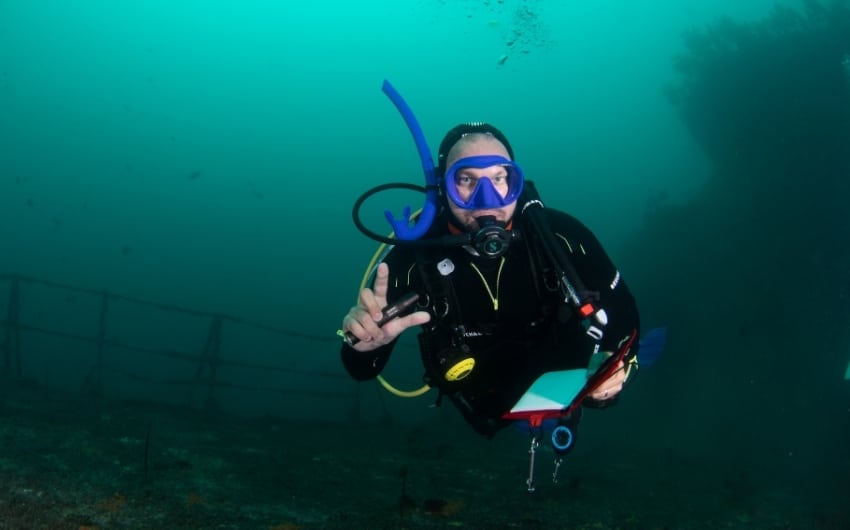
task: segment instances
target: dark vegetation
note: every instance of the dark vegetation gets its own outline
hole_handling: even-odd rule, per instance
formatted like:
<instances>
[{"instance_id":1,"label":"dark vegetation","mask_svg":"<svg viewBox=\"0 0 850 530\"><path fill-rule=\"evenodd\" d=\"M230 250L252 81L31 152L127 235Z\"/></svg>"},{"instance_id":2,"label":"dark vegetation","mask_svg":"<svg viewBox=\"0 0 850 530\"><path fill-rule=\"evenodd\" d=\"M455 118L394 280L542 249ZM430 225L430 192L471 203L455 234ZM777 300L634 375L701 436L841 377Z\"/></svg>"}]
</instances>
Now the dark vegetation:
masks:
<instances>
[{"instance_id":1,"label":"dark vegetation","mask_svg":"<svg viewBox=\"0 0 850 530\"><path fill-rule=\"evenodd\" d=\"M652 318L669 322L682 354L671 360L676 369L695 369L710 356L717 376L730 373L769 374L794 398L795 387L813 398L828 386L837 389L850 353L850 219L847 203L850 198L850 2L840 1L826 5L810 0L801 11L779 6L763 21L746 25L726 18L684 35L685 51L674 59L679 77L666 91L690 132L711 160L714 169L701 193L686 204L653 204L627 255L634 272L632 281ZM724 395L744 389L726 387ZM794 379L792 388L783 385Z\"/></svg>"},{"instance_id":2,"label":"dark vegetation","mask_svg":"<svg viewBox=\"0 0 850 530\"><path fill-rule=\"evenodd\" d=\"M834 503L850 490L850 466L845 448L850 435L850 382L842 380L850 355L850 55L850 1L806 2L800 10L777 6L767 18L750 24L724 18L684 34L684 51L675 58L677 77L665 91L696 142L709 158L713 169L701 192L684 204L653 204L622 263L641 304L646 328L661 322L670 326L670 340L664 361L653 368L651 387L641 390L652 394L648 424L657 423L658 437L676 450L717 457L727 469L726 489L739 502L757 496L765 486L754 469L770 461L772 480L794 481L817 476L818 486L800 492L800 501L813 508L827 499Z\"/></svg>"}]
</instances>

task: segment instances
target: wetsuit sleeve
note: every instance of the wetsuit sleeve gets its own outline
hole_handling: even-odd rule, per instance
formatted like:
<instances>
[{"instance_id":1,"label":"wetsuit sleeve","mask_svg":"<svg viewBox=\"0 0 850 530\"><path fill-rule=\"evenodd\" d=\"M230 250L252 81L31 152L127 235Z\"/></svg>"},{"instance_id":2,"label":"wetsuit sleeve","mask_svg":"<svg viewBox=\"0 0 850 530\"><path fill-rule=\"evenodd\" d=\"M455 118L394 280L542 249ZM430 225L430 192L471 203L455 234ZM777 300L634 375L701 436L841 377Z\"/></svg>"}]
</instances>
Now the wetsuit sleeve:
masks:
<instances>
[{"instance_id":1,"label":"wetsuit sleeve","mask_svg":"<svg viewBox=\"0 0 850 530\"><path fill-rule=\"evenodd\" d=\"M341 347L341 362L351 377L359 382L372 379L382 372L388 361L397 341L394 341L371 351L365 352L358 351L344 343ZM395 249L388 254L384 260L389 265L390 275L387 297L390 303L408 292L399 286L399 275L405 268L404 256Z\"/></svg>"},{"instance_id":2,"label":"wetsuit sleeve","mask_svg":"<svg viewBox=\"0 0 850 530\"><path fill-rule=\"evenodd\" d=\"M600 347L605 351L618 351L626 340L639 332L640 325L637 304L626 282L595 235L578 220L564 213L553 211L552 224L559 237L563 241L572 263L586 288L598 297L597 305L604 309L608 320Z\"/></svg>"},{"instance_id":3,"label":"wetsuit sleeve","mask_svg":"<svg viewBox=\"0 0 850 530\"><path fill-rule=\"evenodd\" d=\"M360 352L344 343L341 350L341 356L342 362L347 371L352 378L358 381L363 381L375 378L383 369L388 361L394 347L395 341L368 352Z\"/></svg>"},{"instance_id":4,"label":"wetsuit sleeve","mask_svg":"<svg viewBox=\"0 0 850 530\"><path fill-rule=\"evenodd\" d=\"M624 279L595 235L577 219L561 212L550 212L552 225L566 246L575 269L587 289L598 296L597 305L605 310L608 320L600 346L603 351L617 352L631 340L633 344L626 356L626 362L637 352L640 323L637 303ZM602 401L588 399L583 403L590 408L601 408L609 406L617 402L619 395L613 399Z\"/></svg>"}]
</instances>

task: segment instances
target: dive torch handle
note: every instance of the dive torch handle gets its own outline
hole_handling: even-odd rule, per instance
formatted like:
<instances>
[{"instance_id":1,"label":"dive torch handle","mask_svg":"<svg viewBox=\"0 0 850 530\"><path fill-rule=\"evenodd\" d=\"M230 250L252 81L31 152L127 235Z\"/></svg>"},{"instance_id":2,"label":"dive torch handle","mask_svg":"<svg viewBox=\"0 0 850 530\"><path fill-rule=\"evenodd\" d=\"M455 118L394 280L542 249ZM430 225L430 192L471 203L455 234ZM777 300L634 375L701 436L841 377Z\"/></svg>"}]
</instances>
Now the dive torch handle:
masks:
<instances>
[{"instance_id":1,"label":"dive torch handle","mask_svg":"<svg viewBox=\"0 0 850 530\"><path fill-rule=\"evenodd\" d=\"M390 321L399 316L419 299L419 293L408 293L392 303L384 307L381 311L383 316L376 324L381 327ZM361 340L349 331L346 331L343 335L343 339L349 346L353 346Z\"/></svg>"}]
</instances>

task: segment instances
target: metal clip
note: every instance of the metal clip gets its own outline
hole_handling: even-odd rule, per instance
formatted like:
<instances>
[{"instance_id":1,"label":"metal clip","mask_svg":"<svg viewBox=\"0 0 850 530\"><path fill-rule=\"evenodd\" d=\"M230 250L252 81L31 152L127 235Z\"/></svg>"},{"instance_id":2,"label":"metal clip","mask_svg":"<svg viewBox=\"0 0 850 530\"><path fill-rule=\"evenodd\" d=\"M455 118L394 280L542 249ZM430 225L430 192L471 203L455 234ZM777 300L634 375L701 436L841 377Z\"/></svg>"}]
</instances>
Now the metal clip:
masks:
<instances>
[{"instance_id":1,"label":"metal clip","mask_svg":"<svg viewBox=\"0 0 850 530\"><path fill-rule=\"evenodd\" d=\"M529 475L526 481L527 487L527 491L532 494L535 490L534 475L535 460L536 450L539 445L539 441L536 435L532 437L529 452L530 457L529 460Z\"/></svg>"},{"instance_id":2,"label":"metal clip","mask_svg":"<svg viewBox=\"0 0 850 530\"><path fill-rule=\"evenodd\" d=\"M557 484L559 481L558 474L563 461L563 457L558 457L554 460L554 464L555 466L552 475L552 479L553 483Z\"/></svg>"},{"instance_id":3,"label":"metal clip","mask_svg":"<svg viewBox=\"0 0 850 530\"><path fill-rule=\"evenodd\" d=\"M586 329L586 334L592 338L598 341L602 339L603 333L602 329L596 326L591 325Z\"/></svg>"}]
</instances>

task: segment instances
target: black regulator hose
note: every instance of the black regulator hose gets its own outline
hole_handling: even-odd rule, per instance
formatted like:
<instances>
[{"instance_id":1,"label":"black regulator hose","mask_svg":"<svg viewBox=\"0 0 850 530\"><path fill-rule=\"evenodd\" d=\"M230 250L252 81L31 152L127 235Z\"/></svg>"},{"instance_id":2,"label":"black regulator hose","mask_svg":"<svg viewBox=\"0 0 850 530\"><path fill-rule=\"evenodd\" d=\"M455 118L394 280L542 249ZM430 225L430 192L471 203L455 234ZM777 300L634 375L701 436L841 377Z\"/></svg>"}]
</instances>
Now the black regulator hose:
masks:
<instances>
[{"instance_id":1,"label":"black regulator hose","mask_svg":"<svg viewBox=\"0 0 850 530\"><path fill-rule=\"evenodd\" d=\"M427 239L405 240L383 236L367 228L360 218L360 209L365 201L378 193L393 189L405 189L425 193L429 192L429 187L408 183L388 183L373 187L365 192L355 201L352 211L352 216L354 224L359 231L371 239L383 243L391 245L430 246L459 246L470 244L473 237L469 234L449 235Z\"/></svg>"}]
</instances>

